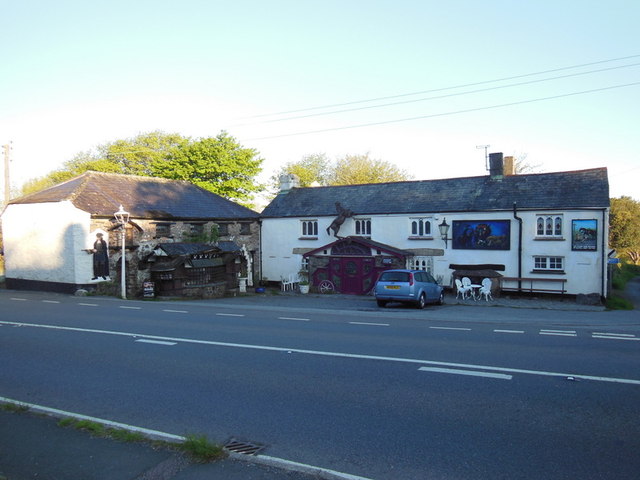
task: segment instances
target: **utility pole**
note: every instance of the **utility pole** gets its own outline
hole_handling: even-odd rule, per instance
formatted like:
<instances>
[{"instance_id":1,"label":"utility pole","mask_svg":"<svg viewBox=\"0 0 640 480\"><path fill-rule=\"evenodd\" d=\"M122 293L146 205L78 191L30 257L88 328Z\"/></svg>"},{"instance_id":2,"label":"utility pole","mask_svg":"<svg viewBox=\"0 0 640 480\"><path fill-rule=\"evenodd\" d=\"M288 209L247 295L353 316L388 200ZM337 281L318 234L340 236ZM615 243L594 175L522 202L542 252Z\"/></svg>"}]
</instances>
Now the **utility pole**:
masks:
<instances>
[{"instance_id":1,"label":"utility pole","mask_svg":"<svg viewBox=\"0 0 640 480\"><path fill-rule=\"evenodd\" d=\"M10 162L10 151L12 147L12 141L7 144L3 145L4 157L4 206L8 205L10 198L10 170L9 166Z\"/></svg>"}]
</instances>

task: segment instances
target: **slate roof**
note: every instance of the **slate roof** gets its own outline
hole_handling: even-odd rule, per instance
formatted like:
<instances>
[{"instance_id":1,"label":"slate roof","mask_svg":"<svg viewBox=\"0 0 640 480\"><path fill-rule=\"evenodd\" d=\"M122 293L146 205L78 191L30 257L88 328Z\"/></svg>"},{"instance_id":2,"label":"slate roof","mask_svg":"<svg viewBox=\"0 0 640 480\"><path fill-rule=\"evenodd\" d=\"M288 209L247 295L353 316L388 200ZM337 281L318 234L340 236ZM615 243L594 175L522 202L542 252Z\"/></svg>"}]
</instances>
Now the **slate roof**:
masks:
<instances>
[{"instance_id":1,"label":"slate roof","mask_svg":"<svg viewBox=\"0 0 640 480\"><path fill-rule=\"evenodd\" d=\"M486 176L327 187L294 188L286 193L280 193L262 212L263 218L322 216L337 216L335 203L340 202L343 207L351 210L357 215L461 212L511 210L515 201L519 209L549 209L604 208L609 206L609 188L606 167L586 170L506 176L496 179Z\"/></svg>"},{"instance_id":2,"label":"slate roof","mask_svg":"<svg viewBox=\"0 0 640 480\"><path fill-rule=\"evenodd\" d=\"M121 204L130 212L132 218L153 219L258 219L258 213L192 184L188 182L149 177L93 172L86 172L80 176L47 189L11 201L10 204L25 204L58 202L67 200L72 202L74 206L95 216L111 217Z\"/></svg>"}]
</instances>

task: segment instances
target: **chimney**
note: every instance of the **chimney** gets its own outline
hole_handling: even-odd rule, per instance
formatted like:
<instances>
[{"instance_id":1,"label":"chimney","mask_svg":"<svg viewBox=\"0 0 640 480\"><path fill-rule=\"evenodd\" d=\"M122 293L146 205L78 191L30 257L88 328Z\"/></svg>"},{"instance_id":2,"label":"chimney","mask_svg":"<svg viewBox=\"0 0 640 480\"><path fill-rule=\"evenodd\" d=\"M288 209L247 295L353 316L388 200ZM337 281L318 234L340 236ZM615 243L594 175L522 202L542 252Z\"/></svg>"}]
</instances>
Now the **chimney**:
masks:
<instances>
[{"instance_id":1,"label":"chimney","mask_svg":"<svg viewBox=\"0 0 640 480\"><path fill-rule=\"evenodd\" d=\"M284 174L279 177L280 185L280 193L287 193L293 188L299 187L299 177L294 174Z\"/></svg>"},{"instance_id":2,"label":"chimney","mask_svg":"<svg viewBox=\"0 0 640 480\"><path fill-rule=\"evenodd\" d=\"M503 152L489 154L490 176L493 179L501 179L504 175Z\"/></svg>"},{"instance_id":3,"label":"chimney","mask_svg":"<svg viewBox=\"0 0 640 480\"><path fill-rule=\"evenodd\" d=\"M516 174L515 171L515 166L514 157L512 156L506 156L503 158L504 174L506 176L512 176Z\"/></svg>"}]
</instances>

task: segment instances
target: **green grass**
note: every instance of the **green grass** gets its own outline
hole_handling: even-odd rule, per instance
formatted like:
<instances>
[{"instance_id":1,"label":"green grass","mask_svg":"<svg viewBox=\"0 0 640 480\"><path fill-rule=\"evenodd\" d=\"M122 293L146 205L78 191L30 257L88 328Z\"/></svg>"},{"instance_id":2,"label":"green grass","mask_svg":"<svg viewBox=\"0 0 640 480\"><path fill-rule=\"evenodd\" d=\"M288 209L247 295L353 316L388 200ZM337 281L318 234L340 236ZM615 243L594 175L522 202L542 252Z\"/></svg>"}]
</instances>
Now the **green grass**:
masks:
<instances>
[{"instance_id":1,"label":"green grass","mask_svg":"<svg viewBox=\"0 0 640 480\"><path fill-rule=\"evenodd\" d=\"M195 460L199 462L204 463L219 459L224 456L224 449L219 445L214 444L208 441L205 435L188 434L184 443L180 444L179 448L190 455Z\"/></svg>"},{"instance_id":2,"label":"green grass","mask_svg":"<svg viewBox=\"0 0 640 480\"><path fill-rule=\"evenodd\" d=\"M606 299L606 307L611 310L633 310L634 308L633 304L629 301L623 298L613 295Z\"/></svg>"},{"instance_id":3,"label":"green grass","mask_svg":"<svg viewBox=\"0 0 640 480\"><path fill-rule=\"evenodd\" d=\"M625 287L628 281L637 276L640 276L640 266L627 263L622 263L618 268L614 269L612 280L612 285L614 289L620 290L624 290Z\"/></svg>"},{"instance_id":4,"label":"green grass","mask_svg":"<svg viewBox=\"0 0 640 480\"><path fill-rule=\"evenodd\" d=\"M19 413L21 413L29 411L29 407L21 405L18 405L10 403L5 403L1 405L2 410L10 412Z\"/></svg>"}]
</instances>

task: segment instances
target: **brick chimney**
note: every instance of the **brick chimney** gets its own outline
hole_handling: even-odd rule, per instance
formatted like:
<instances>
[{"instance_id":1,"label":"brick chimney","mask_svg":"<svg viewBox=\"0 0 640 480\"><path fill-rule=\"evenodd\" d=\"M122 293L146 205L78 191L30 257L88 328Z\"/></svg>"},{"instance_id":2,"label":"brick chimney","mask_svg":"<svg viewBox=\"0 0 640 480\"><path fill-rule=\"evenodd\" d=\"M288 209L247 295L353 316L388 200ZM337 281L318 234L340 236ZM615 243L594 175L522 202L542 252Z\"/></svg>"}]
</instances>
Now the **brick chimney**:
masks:
<instances>
[{"instance_id":1,"label":"brick chimney","mask_svg":"<svg viewBox=\"0 0 640 480\"><path fill-rule=\"evenodd\" d=\"M490 153L489 155L490 177L493 179L500 179L505 175L504 171L503 152L497 153Z\"/></svg>"},{"instance_id":2,"label":"brick chimney","mask_svg":"<svg viewBox=\"0 0 640 480\"><path fill-rule=\"evenodd\" d=\"M511 176L516 174L515 171L515 166L514 157L512 156L505 156L503 159L504 176Z\"/></svg>"}]
</instances>

